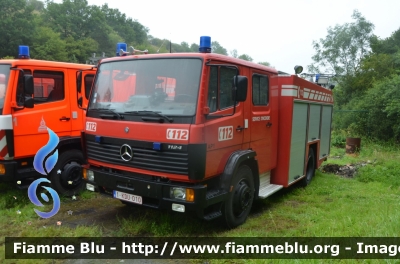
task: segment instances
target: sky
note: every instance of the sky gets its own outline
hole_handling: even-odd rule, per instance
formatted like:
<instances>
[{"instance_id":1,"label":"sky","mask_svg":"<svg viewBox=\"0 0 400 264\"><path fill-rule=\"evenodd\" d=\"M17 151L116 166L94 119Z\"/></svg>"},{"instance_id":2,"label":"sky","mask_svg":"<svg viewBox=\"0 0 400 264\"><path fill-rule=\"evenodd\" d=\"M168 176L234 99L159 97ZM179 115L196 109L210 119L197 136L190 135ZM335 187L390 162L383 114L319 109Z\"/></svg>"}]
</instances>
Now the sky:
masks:
<instances>
[{"instance_id":1,"label":"sky","mask_svg":"<svg viewBox=\"0 0 400 264\"><path fill-rule=\"evenodd\" d=\"M307 73L307 65L312 64L312 57L315 52L312 46L312 42L326 37L328 27L333 27L337 24L349 23L353 21L351 16L355 8L369 21L375 25L374 34L383 39L388 37L400 27L400 0L394 0L329 0L277 0L273 1L269 0L223 1L219 0L203 2L199 1L165 0L138 1L128 0L88 0L88 4L101 6L106 2L110 8L116 8L149 29L149 34L160 39L169 39L174 43L186 42L199 44L200 36L210 36L212 41L217 41L229 52L235 48L239 54L247 54L252 57L254 62L268 62L278 70L294 74L294 65L302 65ZM54 2L62 2L62 0L55 0Z\"/></svg>"}]
</instances>

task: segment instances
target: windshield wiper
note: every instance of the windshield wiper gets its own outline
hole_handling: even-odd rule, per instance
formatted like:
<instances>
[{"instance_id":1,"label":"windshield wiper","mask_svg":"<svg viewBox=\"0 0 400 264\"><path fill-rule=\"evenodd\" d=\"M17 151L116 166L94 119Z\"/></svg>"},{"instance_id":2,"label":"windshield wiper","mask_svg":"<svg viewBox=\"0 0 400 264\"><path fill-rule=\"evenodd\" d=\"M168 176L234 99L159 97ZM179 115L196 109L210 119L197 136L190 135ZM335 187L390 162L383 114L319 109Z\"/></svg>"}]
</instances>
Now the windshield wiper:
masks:
<instances>
[{"instance_id":1,"label":"windshield wiper","mask_svg":"<svg viewBox=\"0 0 400 264\"><path fill-rule=\"evenodd\" d=\"M123 113L134 114L139 114L141 115L152 114L156 115L165 119L169 122L172 123L173 121L173 119L168 117L168 116L161 114L161 112L157 111L153 111L144 110L140 111L127 111Z\"/></svg>"},{"instance_id":2,"label":"windshield wiper","mask_svg":"<svg viewBox=\"0 0 400 264\"><path fill-rule=\"evenodd\" d=\"M100 115L100 117L105 118L109 117L113 117L114 119L115 115L118 119L124 119L124 116L120 114L115 111L114 110L116 109L104 108L95 108L90 110L94 110L103 111L105 110L110 112L114 114L112 116L106 115Z\"/></svg>"}]
</instances>

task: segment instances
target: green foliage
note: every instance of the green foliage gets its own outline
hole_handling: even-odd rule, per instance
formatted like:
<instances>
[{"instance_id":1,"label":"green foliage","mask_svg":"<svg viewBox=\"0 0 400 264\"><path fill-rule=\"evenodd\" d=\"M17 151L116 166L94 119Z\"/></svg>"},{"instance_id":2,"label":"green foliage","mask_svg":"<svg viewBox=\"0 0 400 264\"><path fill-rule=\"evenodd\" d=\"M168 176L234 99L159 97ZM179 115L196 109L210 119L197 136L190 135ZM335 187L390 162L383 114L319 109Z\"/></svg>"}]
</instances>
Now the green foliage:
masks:
<instances>
[{"instance_id":1,"label":"green foliage","mask_svg":"<svg viewBox=\"0 0 400 264\"><path fill-rule=\"evenodd\" d=\"M34 31L35 25L34 20L34 16L33 12L34 8L32 5L27 5L26 0L0 0L0 58L7 56L18 57L18 45L32 45L32 38Z\"/></svg>"},{"instance_id":2,"label":"green foliage","mask_svg":"<svg viewBox=\"0 0 400 264\"><path fill-rule=\"evenodd\" d=\"M89 5L87 0L65 0L59 1L47 0L43 2L39 0L0 0L0 58L14 58L18 56L18 45L27 45L31 47L31 57L37 59L86 63L93 53L100 54L104 53L107 58L115 55L115 46L117 42L124 42L136 49L147 50L151 53L190 52L199 52L199 45L195 43L190 44L186 42L176 43L170 43L170 40L161 39L148 35L149 29L134 19L127 16L118 9L110 8L107 3L101 6ZM212 41L212 52L227 55L227 50L216 41ZM249 55L243 54L243 59L252 60Z\"/></svg>"},{"instance_id":3,"label":"green foliage","mask_svg":"<svg viewBox=\"0 0 400 264\"><path fill-rule=\"evenodd\" d=\"M44 3L42 1L38 0L28 0L26 1L28 6L32 6L33 7L35 11L42 12L44 9Z\"/></svg>"},{"instance_id":4,"label":"green foliage","mask_svg":"<svg viewBox=\"0 0 400 264\"><path fill-rule=\"evenodd\" d=\"M335 147L344 148L346 144L346 133L342 130L334 130L336 131L332 131L331 138L331 145Z\"/></svg>"},{"instance_id":5,"label":"green foliage","mask_svg":"<svg viewBox=\"0 0 400 264\"><path fill-rule=\"evenodd\" d=\"M315 63L309 66L309 70L316 73L325 71L339 75L349 75L357 73L361 67L361 62L363 58L370 51L369 42L372 36L372 32L374 25L363 17L360 12L354 10L352 17L355 21L351 23L346 23L343 25L337 25L334 27L329 27L327 36L323 39L321 38L318 42L313 40L313 46L316 52L316 53L312 58Z\"/></svg>"},{"instance_id":6,"label":"green foliage","mask_svg":"<svg viewBox=\"0 0 400 264\"><path fill-rule=\"evenodd\" d=\"M66 50L66 42L60 38L60 34L54 32L51 28L45 27L38 27L35 34L33 38L33 44L31 48L31 57L35 59L47 60L54 61L68 61L68 58Z\"/></svg>"},{"instance_id":7,"label":"green foliage","mask_svg":"<svg viewBox=\"0 0 400 264\"><path fill-rule=\"evenodd\" d=\"M257 63L262 65L271 67L271 64L270 63L265 61L266 62L259 62Z\"/></svg>"},{"instance_id":8,"label":"green foliage","mask_svg":"<svg viewBox=\"0 0 400 264\"><path fill-rule=\"evenodd\" d=\"M193 52L198 52L199 50L199 45L195 43L192 43L190 47L190 50Z\"/></svg>"},{"instance_id":9,"label":"green foliage","mask_svg":"<svg viewBox=\"0 0 400 264\"><path fill-rule=\"evenodd\" d=\"M66 42L66 49L68 56L68 61L71 62L85 62L88 57L87 55L92 53L92 52L96 51L98 45L97 42L90 38L87 38L79 40L75 40L71 37L69 37L65 40Z\"/></svg>"},{"instance_id":10,"label":"green foliage","mask_svg":"<svg viewBox=\"0 0 400 264\"><path fill-rule=\"evenodd\" d=\"M243 60L250 61L252 62L253 60L250 56L246 54L243 54L238 57L238 58Z\"/></svg>"},{"instance_id":11,"label":"green foliage","mask_svg":"<svg viewBox=\"0 0 400 264\"><path fill-rule=\"evenodd\" d=\"M212 41L212 53L215 53L224 55L228 55L227 50L225 48L221 46L219 42L215 41Z\"/></svg>"},{"instance_id":12,"label":"green foliage","mask_svg":"<svg viewBox=\"0 0 400 264\"><path fill-rule=\"evenodd\" d=\"M238 58L239 55L238 54L237 50L235 49L231 51L230 52L230 56L232 56L234 58Z\"/></svg>"},{"instance_id":13,"label":"green foliage","mask_svg":"<svg viewBox=\"0 0 400 264\"><path fill-rule=\"evenodd\" d=\"M353 22L328 28L328 33L325 38L312 42L316 53L312 58L314 62L308 69L313 72L323 72L322 69L337 75L333 80L337 84L333 92L335 103L335 109L333 119L333 129L338 130L343 130L349 135L367 136L374 139L391 141L399 143L400 137L400 126L398 122L400 109L400 29L396 30L391 36L385 39L380 39L372 33L374 25L363 17L356 9L352 16ZM340 145L341 139L339 135L333 138L333 144Z\"/></svg>"},{"instance_id":14,"label":"green foliage","mask_svg":"<svg viewBox=\"0 0 400 264\"><path fill-rule=\"evenodd\" d=\"M382 140L392 139L400 140L400 125L398 121L400 117L400 75L394 75L374 83L372 88L368 90L364 97L360 98L355 106L360 109L368 109L369 112L368 119L363 119L359 118L355 120L358 125L359 132L362 133L364 128L368 127L370 131L370 137Z\"/></svg>"}]
</instances>

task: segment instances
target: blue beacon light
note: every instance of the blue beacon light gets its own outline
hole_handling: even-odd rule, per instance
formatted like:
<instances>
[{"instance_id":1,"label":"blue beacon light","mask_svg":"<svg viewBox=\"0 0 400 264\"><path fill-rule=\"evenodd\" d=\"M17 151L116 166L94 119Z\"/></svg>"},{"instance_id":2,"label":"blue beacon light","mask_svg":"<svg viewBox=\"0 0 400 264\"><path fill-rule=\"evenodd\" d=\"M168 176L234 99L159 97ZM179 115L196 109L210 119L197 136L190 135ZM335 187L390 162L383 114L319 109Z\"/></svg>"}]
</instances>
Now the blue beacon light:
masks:
<instances>
[{"instance_id":1,"label":"blue beacon light","mask_svg":"<svg viewBox=\"0 0 400 264\"><path fill-rule=\"evenodd\" d=\"M120 56L120 52L121 48L125 53L127 50L127 44L125 43L120 43L122 42L118 43L117 42L116 49L116 56ZM124 56L123 54L122 56Z\"/></svg>"},{"instance_id":2,"label":"blue beacon light","mask_svg":"<svg viewBox=\"0 0 400 264\"><path fill-rule=\"evenodd\" d=\"M29 46L20 45L19 48L19 53L18 58L23 59L29 59L30 57L29 50Z\"/></svg>"},{"instance_id":3,"label":"blue beacon light","mask_svg":"<svg viewBox=\"0 0 400 264\"><path fill-rule=\"evenodd\" d=\"M211 53L211 37L207 36L202 36L200 37L200 41L199 52L202 53Z\"/></svg>"},{"instance_id":4,"label":"blue beacon light","mask_svg":"<svg viewBox=\"0 0 400 264\"><path fill-rule=\"evenodd\" d=\"M318 75L317 73L315 77L315 81L317 84L320 76L319 72Z\"/></svg>"}]
</instances>

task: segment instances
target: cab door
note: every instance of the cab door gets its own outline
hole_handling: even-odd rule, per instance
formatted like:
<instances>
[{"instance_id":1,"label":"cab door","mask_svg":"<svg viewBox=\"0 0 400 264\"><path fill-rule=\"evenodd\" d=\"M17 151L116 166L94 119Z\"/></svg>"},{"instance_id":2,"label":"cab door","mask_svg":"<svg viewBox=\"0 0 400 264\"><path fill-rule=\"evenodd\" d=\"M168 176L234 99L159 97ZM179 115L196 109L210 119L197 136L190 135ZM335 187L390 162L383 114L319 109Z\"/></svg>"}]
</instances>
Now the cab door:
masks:
<instances>
[{"instance_id":1,"label":"cab door","mask_svg":"<svg viewBox=\"0 0 400 264\"><path fill-rule=\"evenodd\" d=\"M235 112L232 116L233 110L232 86L234 77L237 73L237 68L225 66L209 66L209 76L207 104L210 112L207 117L205 124L205 140L207 144L207 158L206 177L222 173L227 160L232 152L242 148L244 129L244 112L243 103L237 103ZM223 117L216 117L218 116L225 116Z\"/></svg>"},{"instance_id":2,"label":"cab door","mask_svg":"<svg viewBox=\"0 0 400 264\"><path fill-rule=\"evenodd\" d=\"M53 70L42 68L31 69L34 79L34 108L15 109L13 115L13 122L15 142L15 157L34 156L38 150L48 142L49 138L47 127L54 131L60 137L65 136L69 136L71 131L71 111L69 102L71 99L68 91L68 87L75 87L75 85L68 83L67 71L61 69Z\"/></svg>"},{"instance_id":3,"label":"cab door","mask_svg":"<svg viewBox=\"0 0 400 264\"><path fill-rule=\"evenodd\" d=\"M249 121L250 135L250 148L254 150L257 154L259 169L260 174L267 171L271 170L273 165L272 144L272 132L274 128L273 126L277 126L276 120L274 120L274 116L271 112L271 105L269 83L269 76L265 73L253 69L250 76L249 87L251 96L250 101L250 108L251 116Z\"/></svg>"},{"instance_id":4,"label":"cab door","mask_svg":"<svg viewBox=\"0 0 400 264\"><path fill-rule=\"evenodd\" d=\"M92 87L95 74L95 71L89 70L82 71L78 71L76 74L76 89L71 89L71 98L75 98L75 101L71 100L72 122L72 131L78 131L79 133L84 129L85 123L86 110L88 106L89 98ZM81 101L81 105L79 105L78 100Z\"/></svg>"}]
</instances>

